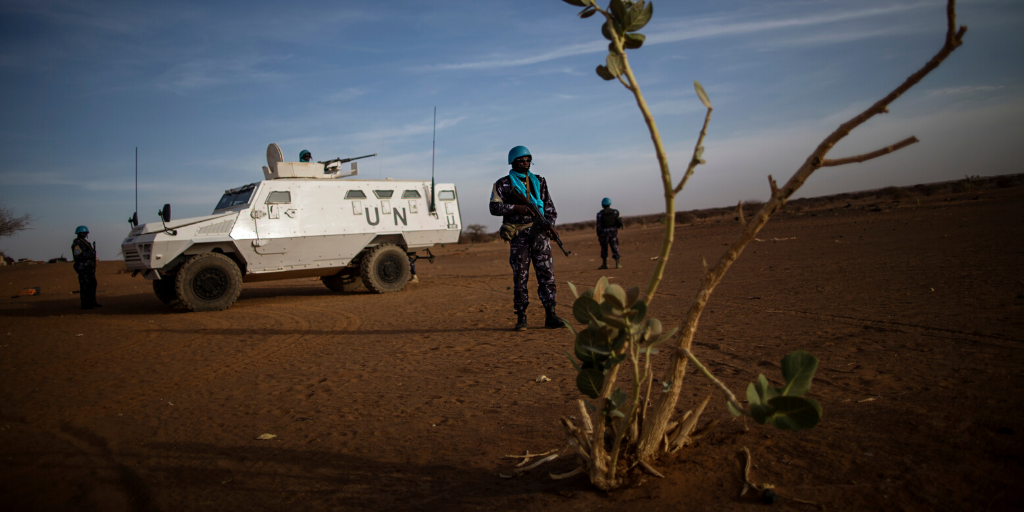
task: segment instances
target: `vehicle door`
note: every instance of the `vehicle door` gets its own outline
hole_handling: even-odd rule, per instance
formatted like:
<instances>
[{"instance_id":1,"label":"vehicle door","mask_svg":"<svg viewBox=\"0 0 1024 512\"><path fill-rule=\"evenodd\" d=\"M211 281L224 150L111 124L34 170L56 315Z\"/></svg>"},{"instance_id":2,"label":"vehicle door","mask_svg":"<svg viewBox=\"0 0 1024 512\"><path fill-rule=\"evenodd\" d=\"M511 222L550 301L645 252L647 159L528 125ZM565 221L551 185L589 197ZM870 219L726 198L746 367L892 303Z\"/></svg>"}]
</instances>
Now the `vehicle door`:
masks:
<instances>
[{"instance_id":1,"label":"vehicle door","mask_svg":"<svg viewBox=\"0 0 1024 512\"><path fill-rule=\"evenodd\" d=\"M252 209L256 238L253 242L254 251L261 256L268 255L284 254L295 248L296 241L300 239L299 226L298 190L270 190L262 201Z\"/></svg>"},{"instance_id":2,"label":"vehicle door","mask_svg":"<svg viewBox=\"0 0 1024 512\"><path fill-rule=\"evenodd\" d=\"M440 190L437 194L441 207L437 209L443 212L446 217L447 225L447 229L458 229L460 216L456 194L454 190Z\"/></svg>"}]
</instances>

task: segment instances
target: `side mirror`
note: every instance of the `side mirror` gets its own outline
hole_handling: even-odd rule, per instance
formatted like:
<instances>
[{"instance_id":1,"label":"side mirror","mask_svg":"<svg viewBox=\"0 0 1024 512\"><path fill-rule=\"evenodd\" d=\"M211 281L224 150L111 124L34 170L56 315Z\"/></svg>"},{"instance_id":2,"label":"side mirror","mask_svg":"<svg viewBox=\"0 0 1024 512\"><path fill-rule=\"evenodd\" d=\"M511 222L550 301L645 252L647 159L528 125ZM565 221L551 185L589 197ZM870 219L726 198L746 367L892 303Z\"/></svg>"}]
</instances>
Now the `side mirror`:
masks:
<instances>
[{"instance_id":1,"label":"side mirror","mask_svg":"<svg viewBox=\"0 0 1024 512\"><path fill-rule=\"evenodd\" d=\"M163 222L170 222L171 218L171 208L170 204L165 204L161 210L157 212Z\"/></svg>"}]
</instances>

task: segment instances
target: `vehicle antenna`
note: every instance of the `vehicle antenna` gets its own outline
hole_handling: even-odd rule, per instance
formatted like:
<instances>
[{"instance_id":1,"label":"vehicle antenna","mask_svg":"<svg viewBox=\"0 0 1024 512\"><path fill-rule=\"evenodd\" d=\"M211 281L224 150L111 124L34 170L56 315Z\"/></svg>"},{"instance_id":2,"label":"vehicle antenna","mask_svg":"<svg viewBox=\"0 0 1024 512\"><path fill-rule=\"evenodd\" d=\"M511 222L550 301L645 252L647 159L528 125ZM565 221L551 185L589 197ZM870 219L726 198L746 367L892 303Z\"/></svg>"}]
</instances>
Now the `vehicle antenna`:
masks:
<instances>
[{"instance_id":1,"label":"vehicle antenna","mask_svg":"<svg viewBox=\"0 0 1024 512\"><path fill-rule=\"evenodd\" d=\"M430 213L436 213L435 196L434 166L436 151L436 105L434 108L433 132L432 149L432 161L431 184Z\"/></svg>"},{"instance_id":2,"label":"vehicle antenna","mask_svg":"<svg viewBox=\"0 0 1024 512\"><path fill-rule=\"evenodd\" d=\"M134 229L138 224L138 214L137 216L138 208L138 146L135 149L135 205L136 207L132 217L131 216L128 220L130 224Z\"/></svg>"},{"instance_id":3,"label":"vehicle antenna","mask_svg":"<svg viewBox=\"0 0 1024 512\"><path fill-rule=\"evenodd\" d=\"M138 146L135 149L135 215L137 215L138 207Z\"/></svg>"}]
</instances>

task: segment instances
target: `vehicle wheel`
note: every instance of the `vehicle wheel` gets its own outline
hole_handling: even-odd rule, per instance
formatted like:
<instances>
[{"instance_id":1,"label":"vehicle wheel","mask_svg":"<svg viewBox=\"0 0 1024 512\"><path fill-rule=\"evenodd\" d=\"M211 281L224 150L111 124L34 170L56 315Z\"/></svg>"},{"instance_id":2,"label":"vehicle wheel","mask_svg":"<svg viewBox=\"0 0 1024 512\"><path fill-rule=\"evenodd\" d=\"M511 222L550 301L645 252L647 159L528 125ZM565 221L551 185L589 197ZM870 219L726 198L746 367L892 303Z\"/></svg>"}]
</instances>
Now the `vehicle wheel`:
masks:
<instances>
[{"instance_id":1,"label":"vehicle wheel","mask_svg":"<svg viewBox=\"0 0 1024 512\"><path fill-rule=\"evenodd\" d=\"M382 244L369 250L362 259L360 272L364 286L369 290L376 293L394 292L403 289L410 277L410 269L409 258L405 251L392 244Z\"/></svg>"},{"instance_id":2,"label":"vehicle wheel","mask_svg":"<svg viewBox=\"0 0 1024 512\"><path fill-rule=\"evenodd\" d=\"M240 270L233 260L220 253L205 253L194 256L185 262L178 272L175 282L176 293L183 305L193 311L218 311L228 308L240 295L242 279Z\"/></svg>"},{"instance_id":3,"label":"vehicle wheel","mask_svg":"<svg viewBox=\"0 0 1024 512\"><path fill-rule=\"evenodd\" d=\"M182 305L177 293L175 283L176 279L176 275L166 275L163 279L155 280L153 282L154 293L161 302L167 306L176 307Z\"/></svg>"},{"instance_id":4,"label":"vehicle wheel","mask_svg":"<svg viewBox=\"0 0 1024 512\"><path fill-rule=\"evenodd\" d=\"M359 274L340 274L321 277L321 280L327 288L334 292L353 292L359 289L362 283Z\"/></svg>"}]
</instances>

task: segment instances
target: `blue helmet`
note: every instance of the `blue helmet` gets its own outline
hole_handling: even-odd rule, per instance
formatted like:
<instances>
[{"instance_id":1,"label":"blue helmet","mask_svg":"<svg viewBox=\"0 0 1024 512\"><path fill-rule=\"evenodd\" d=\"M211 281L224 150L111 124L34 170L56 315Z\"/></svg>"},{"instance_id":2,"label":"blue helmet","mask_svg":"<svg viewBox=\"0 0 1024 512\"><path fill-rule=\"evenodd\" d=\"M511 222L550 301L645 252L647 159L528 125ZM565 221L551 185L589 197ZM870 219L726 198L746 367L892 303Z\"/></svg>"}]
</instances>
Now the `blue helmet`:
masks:
<instances>
[{"instance_id":1,"label":"blue helmet","mask_svg":"<svg viewBox=\"0 0 1024 512\"><path fill-rule=\"evenodd\" d=\"M517 146L512 148L509 152L508 157L508 163L511 164L516 158L524 156L532 156L528 148L524 146Z\"/></svg>"},{"instance_id":2,"label":"blue helmet","mask_svg":"<svg viewBox=\"0 0 1024 512\"><path fill-rule=\"evenodd\" d=\"M309 155L311 159L311 154L309 150L304 149L300 151L300 153L299 157L300 161L306 156Z\"/></svg>"},{"instance_id":3,"label":"blue helmet","mask_svg":"<svg viewBox=\"0 0 1024 512\"><path fill-rule=\"evenodd\" d=\"M606 197L604 198L603 198L601 202L602 206L610 206L611 204L611 199Z\"/></svg>"},{"instance_id":4,"label":"blue helmet","mask_svg":"<svg viewBox=\"0 0 1024 512\"><path fill-rule=\"evenodd\" d=\"M82 226L78 226L75 231L75 234L89 233L89 229L85 226L84 225Z\"/></svg>"}]
</instances>

